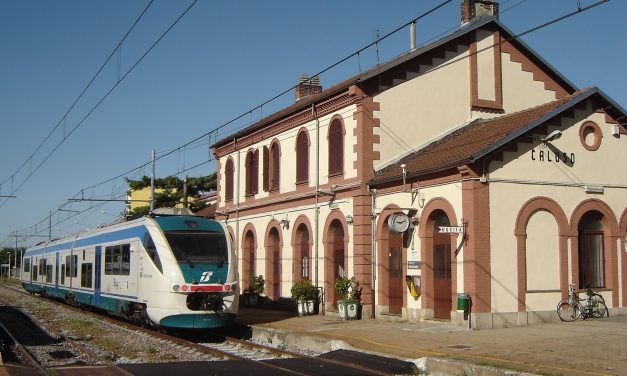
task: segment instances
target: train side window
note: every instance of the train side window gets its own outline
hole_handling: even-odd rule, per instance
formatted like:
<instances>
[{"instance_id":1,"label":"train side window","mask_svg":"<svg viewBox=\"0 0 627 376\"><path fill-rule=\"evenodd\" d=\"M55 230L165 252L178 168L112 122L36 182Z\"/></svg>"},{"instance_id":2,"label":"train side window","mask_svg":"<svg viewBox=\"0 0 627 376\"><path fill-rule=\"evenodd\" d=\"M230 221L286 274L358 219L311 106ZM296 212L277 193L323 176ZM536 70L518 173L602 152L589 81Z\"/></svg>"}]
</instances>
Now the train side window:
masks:
<instances>
[{"instance_id":1,"label":"train side window","mask_svg":"<svg viewBox=\"0 0 627 376\"><path fill-rule=\"evenodd\" d=\"M65 264L62 264L61 267L61 284L65 284L65 280L66 272Z\"/></svg>"},{"instance_id":2,"label":"train side window","mask_svg":"<svg viewBox=\"0 0 627 376\"><path fill-rule=\"evenodd\" d=\"M82 259L84 262L85 258L85 250L82 250Z\"/></svg>"},{"instance_id":3,"label":"train side window","mask_svg":"<svg viewBox=\"0 0 627 376\"><path fill-rule=\"evenodd\" d=\"M31 276L33 280L37 280L38 278L38 268L36 264L35 263L32 267L32 272Z\"/></svg>"},{"instance_id":4,"label":"train side window","mask_svg":"<svg viewBox=\"0 0 627 376\"><path fill-rule=\"evenodd\" d=\"M30 263L31 259L29 258L25 258L24 260L23 271L25 272L29 272L31 267Z\"/></svg>"},{"instance_id":5,"label":"train side window","mask_svg":"<svg viewBox=\"0 0 627 376\"><path fill-rule=\"evenodd\" d=\"M47 259L40 259L39 262L39 275L46 275L47 269Z\"/></svg>"},{"instance_id":6,"label":"train side window","mask_svg":"<svg viewBox=\"0 0 627 376\"><path fill-rule=\"evenodd\" d=\"M46 281L47 283L51 283L52 281L52 269L53 271L52 265L47 265L46 268L45 273L46 277Z\"/></svg>"},{"instance_id":7,"label":"train side window","mask_svg":"<svg viewBox=\"0 0 627 376\"><path fill-rule=\"evenodd\" d=\"M105 249L105 275L130 275L130 244L125 244L123 245L119 245L107 247Z\"/></svg>"},{"instance_id":8,"label":"train side window","mask_svg":"<svg viewBox=\"0 0 627 376\"><path fill-rule=\"evenodd\" d=\"M91 263L82 263L81 266L81 287L85 287L90 288L92 287L93 273L93 264Z\"/></svg>"},{"instance_id":9,"label":"train side window","mask_svg":"<svg viewBox=\"0 0 627 376\"><path fill-rule=\"evenodd\" d=\"M162 265L160 261L160 258L153 240L150 234L148 233L147 233L144 239L144 247L150 258L159 271L163 274Z\"/></svg>"},{"instance_id":10,"label":"train side window","mask_svg":"<svg viewBox=\"0 0 627 376\"><path fill-rule=\"evenodd\" d=\"M72 255L70 259L70 276L73 277L77 277L78 273L77 274L78 264L78 255Z\"/></svg>"}]
</instances>

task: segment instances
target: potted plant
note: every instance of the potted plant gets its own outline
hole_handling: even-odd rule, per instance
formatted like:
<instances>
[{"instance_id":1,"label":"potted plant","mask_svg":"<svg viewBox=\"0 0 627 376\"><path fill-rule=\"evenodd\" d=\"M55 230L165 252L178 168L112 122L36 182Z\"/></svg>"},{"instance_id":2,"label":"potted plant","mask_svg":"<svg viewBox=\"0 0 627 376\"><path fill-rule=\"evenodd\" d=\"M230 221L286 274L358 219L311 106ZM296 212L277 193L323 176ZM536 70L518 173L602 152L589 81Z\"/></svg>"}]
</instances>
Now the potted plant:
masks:
<instances>
[{"instance_id":1,"label":"potted plant","mask_svg":"<svg viewBox=\"0 0 627 376\"><path fill-rule=\"evenodd\" d=\"M303 279L293 284L291 291L292 299L296 301L298 308L299 315L303 316L315 314L319 297L318 290L308 279Z\"/></svg>"},{"instance_id":2,"label":"potted plant","mask_svg":"<svg viewBox=\"0 0 627 376\"><path fill-rule=\"evenodd\" d=\"M355 277L348 278L344 277L340 277L335 281L334 286L340 297L338 301L338 308L340 317L346 320L360 319L360 309L361 311L360 300L362 289Z\"/></svg>"},{"instance_id":3,"label":"potted plant","mask_svg":"<svg viewBox=\"0 0 627 376\"><path fill-rule=\"evenodd\" d=\"M254 307L260 305L261 299L259 299L260 294L263 294L265 290L265 281L262 275L255 276L252 272L249 276L249 282L248 287L244 290L243 295L243 300L244 306L249 307Z\"/></svg>"}]
</instances>

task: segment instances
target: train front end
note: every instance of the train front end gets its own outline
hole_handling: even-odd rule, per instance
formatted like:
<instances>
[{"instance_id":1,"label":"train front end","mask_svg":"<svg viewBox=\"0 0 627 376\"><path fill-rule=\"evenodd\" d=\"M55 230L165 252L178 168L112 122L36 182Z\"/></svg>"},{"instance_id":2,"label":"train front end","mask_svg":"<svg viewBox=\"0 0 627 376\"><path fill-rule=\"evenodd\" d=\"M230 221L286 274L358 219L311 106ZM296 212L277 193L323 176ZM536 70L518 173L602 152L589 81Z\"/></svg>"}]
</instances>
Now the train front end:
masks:
<instances>
[{"instance_id":1,"label":"train front end","mask_svg":"<svg viewBox=\"0 0 627 376\"><path fill-rule=\"evenodd\" d=\"M153 247L158 251L164 278L160 289L163 293L151 298L147 308L148 315L152 321L163 327L204 329L228 326L234 323L238 307L239 288L237 282L237 264L234 252L227 238L227 232L223 225L216 221L190 216L164 216L153 218L157 228L152 228L154 243Z\"/></svg>"}]
</instances>

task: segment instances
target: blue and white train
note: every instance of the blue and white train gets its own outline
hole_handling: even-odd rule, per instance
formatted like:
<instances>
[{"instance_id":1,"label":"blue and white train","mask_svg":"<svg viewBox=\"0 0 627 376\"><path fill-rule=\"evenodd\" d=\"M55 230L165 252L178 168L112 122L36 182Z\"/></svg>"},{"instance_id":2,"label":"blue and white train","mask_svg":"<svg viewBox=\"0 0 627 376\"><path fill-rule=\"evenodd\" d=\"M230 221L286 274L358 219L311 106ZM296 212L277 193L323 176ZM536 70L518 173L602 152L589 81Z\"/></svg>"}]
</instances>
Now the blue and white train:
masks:
<instances>
[{"instance_id":1,"label":"blue and white train","mask_svg":"<svg viewBox=\"0 0 627 376\"><path fill-rule=\"evenodd\" d=\"M125 316L135 322L169 328L214 328L232 325L238 309L239 287L237 281L237 262L224 225L216 221L192 216L165 216L149 216L136 220L110 225L65 238L41 243L27 250L23 257L22 285L27 291L65 300L70 304L94 307Z\"/></svg>"}]
</instances>

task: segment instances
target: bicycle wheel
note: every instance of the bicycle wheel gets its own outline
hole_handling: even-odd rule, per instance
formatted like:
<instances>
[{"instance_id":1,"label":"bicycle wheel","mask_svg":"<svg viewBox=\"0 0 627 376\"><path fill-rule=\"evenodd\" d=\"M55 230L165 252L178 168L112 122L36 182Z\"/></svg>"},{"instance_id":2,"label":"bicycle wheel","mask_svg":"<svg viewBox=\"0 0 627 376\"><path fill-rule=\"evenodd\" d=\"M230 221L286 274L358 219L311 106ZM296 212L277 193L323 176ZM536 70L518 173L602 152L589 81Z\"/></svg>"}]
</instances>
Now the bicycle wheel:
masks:
<instances>
[{"instance_id":1,"label":"bicycle wheel","mask_svg":"<svg viewBox=\"0 0 627 376\"><path fill-rule=\"evenodd\" d=\"M601 318L605 316L609 317L609 312L606 305L605 305L603 297L599 295L594 295L590 297L591 316L595 318Z\"/></svg>"},{"instance_id":2,"label":"bicycle wheel","mask_svg":"<svg viewBox=\"0 0 627 376\"><path fill-rule=\"evenodd\" d=\"M580 304L578 303L571 304L568 299L564 299L559 302L557 306L557 313L561 321L572 322L579 318L582 314Z\"/></svg>"}]
</instances>

